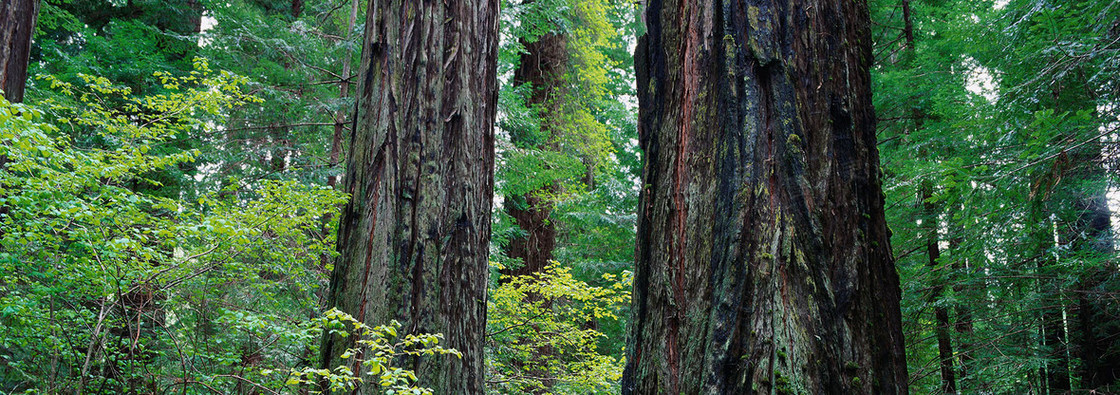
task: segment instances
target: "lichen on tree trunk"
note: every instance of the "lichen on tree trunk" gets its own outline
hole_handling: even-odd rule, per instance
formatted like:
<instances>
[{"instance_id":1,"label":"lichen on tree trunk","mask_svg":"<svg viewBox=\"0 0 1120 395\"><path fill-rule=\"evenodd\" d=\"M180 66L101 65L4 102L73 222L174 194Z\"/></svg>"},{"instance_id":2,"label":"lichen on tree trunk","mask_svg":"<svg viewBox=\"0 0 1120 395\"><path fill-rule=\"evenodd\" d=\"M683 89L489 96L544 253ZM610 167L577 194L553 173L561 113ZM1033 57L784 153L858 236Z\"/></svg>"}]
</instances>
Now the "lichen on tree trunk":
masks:
<instances>
[{"instance_id":1,"label":"lichen on tree trunk","mask_svg":"<svg viewBox=\"0 0 1120 395\"><path fill-rule=\"evenodd\" d=\"M646 16L648 34L639 39L637 59L640 144L646 156L641 195L634 290L623 392L640 394L751 393L907 393L907 381L899 305L900 291L884 215L870 89L871 41L865 1L746 1L650 0Z\"/></svg>"},{"instance_id":2,"label":"lichen on tree trunk","mask_svg":"<svg viewBox=\"0 0 1120 395\"><path fill-rule=\"evenodd\" d=\"M493 130L496 102L497 0L424 1L408 0L372 0L369 5L362 59L355 94L357 105L343 185L352 198L341 213L338 246L340 253L330 283L328 303L370 325L382 325L396 319L403 324L403 333L441 333L446 340L440 345L459 350L463 357L439 356L415 358L406 367L417 370L420 384L442 394L483 394L483 346L493 174ZM326 337L321 362L327 367L352 364L355 359L339 359L345 349L352 346L353 338Z\"/></svg>"}]
</instances>

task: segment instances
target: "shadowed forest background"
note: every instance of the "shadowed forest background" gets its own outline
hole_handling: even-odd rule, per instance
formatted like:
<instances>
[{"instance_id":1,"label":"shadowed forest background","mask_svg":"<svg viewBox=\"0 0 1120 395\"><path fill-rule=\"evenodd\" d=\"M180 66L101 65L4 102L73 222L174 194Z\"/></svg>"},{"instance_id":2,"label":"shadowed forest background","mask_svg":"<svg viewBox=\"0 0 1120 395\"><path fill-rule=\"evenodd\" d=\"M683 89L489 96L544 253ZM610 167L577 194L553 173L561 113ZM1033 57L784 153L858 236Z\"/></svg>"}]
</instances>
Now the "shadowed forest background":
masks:
<instances>
[{"instance_id":1,"label":"shadowed forest background","mask_svg":"<svg viewBox=\"0 0 1120 395\"><path fill-rule=\"evenodd\" d=\"M656 198L660 142L655 126L696 110L698 125L723 113L752 115L750 107L675 108L665 81L688 72L657 75L661 37L675 38L677 22L643 14L645 2L603 0L464 0L460 8L377 0L6 0L0 8L0 331L0 393L144 394L399 393L586 394L642 393L643 368L631 358L657 324L629 322L662 301L656 293L679 285L646 276L634 265L658 260L660 225L647 220L671 205ZM900 319L906 358L893 369L835 358L836 374L853 394L890 386L872 373L905 376L901 392L983 394L1113 393L1120 391L1120 279L1114 232L1120 224L1120 3L1103 0L867 0L852 14L822 14L839 28L810 24L803 41L842 39L845 51L813 67L856 74L850 81L774 68L801 58L769 47L770 8L760 2L694 2L738 5L759 40L737 41L732 13L711 18L730 32L706 39L757 57L757 66L722 69L732 78L820 90L853 87L852 103L805 108L802 117L820 117L825 128L875 130L853 165L836 171L872 174L853 195L881 205L865 211L825 212L826 208L868 209L835 194L808 201L816 216L866 222L851 243L898 270L901 310L867 310L868 323ZM800 334L770 338L766 356L733 354L754 331L726 338L725 349L670 351L665 359L707 361L731 358L768 360L767 373L729 372L764 379L743 388L772 393L813 393L813 381L783 368L815 354L794 347ZM754 259L813 263L812 252L778 242L802 229L747 227L777 234ZM369 294L370 261L400 253L404 258L380 294ZM742 277L720 283L713 268L697 282L712 285L711 321L740 306L718 294ZM382 149L402 125L435 132L400 139L399 158ZM893 290L888 277L882 289L861 289L851 299L883 297L887 306ZM811 135L786 134L779 141L796 155ZM757 303L787 322L810 313ZM743 225L728 221L687 223L713 233ZM696 172L690 192L727 180ZM395 190L380 186L381 162L390 164ZM731 204L714 198L707 210L732 218ZM747 84L711 94L752 98ZM440 208L455 213L450 230L436 225ZM860 83L868 86L874 104L859 108ZM838 32L868 32L871 43L834 35ZM402 86L403 96L378 96L380 86ZM403 45L401 60L375 39ZM870 68L869 82L848 69L862 64ZM456 325L456 318L485 328L477 334ZM783 164L791 173L818 162ZM468 105L481 111L437 111ZM481 248L449 251L454 243ZM885 233L874 228L885 213Z\"/></svg>"}]
</instances>

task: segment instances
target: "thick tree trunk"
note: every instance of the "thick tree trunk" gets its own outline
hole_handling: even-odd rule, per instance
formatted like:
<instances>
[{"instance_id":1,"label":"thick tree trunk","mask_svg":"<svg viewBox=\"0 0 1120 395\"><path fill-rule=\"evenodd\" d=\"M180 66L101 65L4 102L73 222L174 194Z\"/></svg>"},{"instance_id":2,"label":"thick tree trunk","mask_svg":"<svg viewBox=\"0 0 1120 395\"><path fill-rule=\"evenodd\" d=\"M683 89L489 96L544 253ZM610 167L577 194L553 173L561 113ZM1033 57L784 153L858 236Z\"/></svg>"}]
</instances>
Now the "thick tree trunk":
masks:
<instances>
[{"instance_id":1,"label":"thick tree trunk","mask_svg":"<svg viewBox=\"0 0 1120 395\"><path fill-rule=\"evenodd\" d=\"M39 6L39 0L6 0L0 3L0 89L7 100L13 103L18 103L23 101L30 52Z\"/></svg>"},{"instance_id":2,"label":"thick tree trunk","mask_svg":"<svg viewBox=\"0 0 1120 395\"><path fill-rule=\"evenodd\" d=\"M341 253L332 276L328 303L369 324L385 324L394 319L403 323L403 333L442 333L446 340L441 345L459 350L463 357L439 356L417 358L410 367L417 370L420 384L443 394L483 394L483 342L488 274L488 249L493 179L493 130L496 102L497 0L424 1L406 0L374 0L370 3L356 99L357 105L344 184L352 198L341 214L338 248ZM353 338L329 337L324 340L322 360L325 367L351 365L355 359L339 359L345 349L352 346Z\"/></svg>"},{"instance_id":3,"label":"thick tree trunk","mask_svg":"<svg viewBox=\"0 0 1120 395\"><path fill-rule=\"evenodd\" d=\"M907 379L899 305L900 289L889 246L889 233L885 223L870 90L871 41L868 12L864 1L811 2L798 0L768 2L653 0L647 5L648 34L639 39L637 59L640 143L645 154L630 335L622 387L625 394L770 393L907 393Z\"/></svg>"},{"instance_id":4,"label":"thick tree trunk","mask_svg":"<svg viewBox=\"0 0 1120 395\"><path fill-rule=\"evenodd\" d=\"M530 84L531 90L526 104L539 110L541 133L531 133L527 131L512 131L511 141L518 149L550 149L550 133L557 129L553 126L562 120L559 114L559 104L562 98L568 61L566 37L562 34L548 33L531 42L523 41L526 51L521 57L513 78L514 85ZM524 266L504 272L513 275L525 275L540 272L553 258L557 233L554 223L549 219L554 206L549 196L556 192L556 188L551 184L541 189L522 195L507 197L504 208L526 234L512 239L506 249L508 257L521 259Z\"/></svg>"},{"instance_id":5,"label":"thick tree trunk","mask_svg":"<svg viewBox=\"0 0 1120 395\"><path fill-rule=\"evenodd\" d=\"M7 101L14 103L19 103L23 101L32 39L39 7L39 0L6 0L0 3L0 90ZM0 219L8 215L10 208L6 205L0 205ZM8 158L0 154L0 169L5 168L8 162ZM4 230L0 228L0 236L4 235Z\"/></svg>"}]
</instances>

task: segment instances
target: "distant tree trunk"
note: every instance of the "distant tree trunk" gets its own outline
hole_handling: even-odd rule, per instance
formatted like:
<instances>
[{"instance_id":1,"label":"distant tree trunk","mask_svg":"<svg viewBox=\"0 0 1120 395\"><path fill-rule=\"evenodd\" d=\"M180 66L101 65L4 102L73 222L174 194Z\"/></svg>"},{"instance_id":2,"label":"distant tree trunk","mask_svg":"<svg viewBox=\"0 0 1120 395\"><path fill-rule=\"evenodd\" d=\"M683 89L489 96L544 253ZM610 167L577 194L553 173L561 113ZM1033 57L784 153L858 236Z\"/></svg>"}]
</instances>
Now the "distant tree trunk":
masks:
<instances>
[{"instance_id":1,"label":"distant tree trunk","mask_svg":"<svg viewBox=\"0 0 1120 395\"><path fill-rule=\"evenodd\" d=\"M332 137L328 160L328 170L329 174L325 184L332 189L336 187L339 177L336 173L340 160L342 148L342 138L346 123L346 115L350 107L342 106L335 112ZM350 82L352 51L347 50L343 56L339 85L339 98L344 100L350 97ZM346 41L350 40L356 23L360 0L352 0L348 22L344 36ZM334 214L328 210L322 217L322 231L324 235L329 233L329 226ZM331 253L324 252L320 257L320 270L325 270L331 258ZM324 302L322 293L319 293L319 303ZM320 291L326 291L325 287Z\"/></svg>"},{"instance_id":2,"label":"distant tree trunk","mask_svg":"<svg viewBox=\"0 0 1120 395\"><path fill-rule=\"evenodd\" d=\"M1095 265L1088 267L1082 265L1078 273L1079 278L1074 291L1077 304L1077 318L1075 323L1078 335L1075 346L1082 364L1077 375L1080 379L1080 389L1093 390L1104 389L1120 380L1120 321L1117 317L1118 311L1112 298L1102 294L1100 286L1116 273L1105 265ZM1105 188L1099 187L1083 192L1075 203L1080 211L1074 234L1070 234L1075 251L1079 251L1084 260L1091 261L1109 256L1114 250L1111 235L1111 217ZM1100 164L1102 157L1100 144L1090 144L1085 156L1076 160L1085 164L1083 180L1104 180L1106 176L1104 169Z\"/></svg>"},{"instance_id":3,"label":"distant tree trunk","mask_svg":"<svg viewBox=\"0 0 1120 395\"><path fill-rule=\"evenodd\" d=\"M640 202L633 301L622 390L624 394L851 393L899 394L908 392L901 326L899 279L890 254L889 235L884 216L870 88L871 42L868 11L864 1L813 2L794 0L755 3L690 0L650 1L647 10L648 35L639 38L637 60L640 144L646 156Z\"/></svg>"},{"instance_id":4,"label":"distant tree trunk","mask_svg":"<svg viewBox=\"0 0 1120 395\"><path fill-rule=\"evenodd\" d=\"M329 166L332 172L327 178L327 185L332 188L337 184L338 176L333 173L334 169L338 167L341 151L341 142L346 120L347 108L343 107L336 111L334 126L332 137L332 142L329 153ZM343 57L339 85L339 98L344 100L350 97L350 85L351 61L352 51L346 51ZM352 37L351 33L354 29L360 2L357 0L351 0L351 7L346 31L344 36L348 42Z\"/></svg>"},{"instance_id":5,"label":"distant tree trunk","mask_svg":"<svg viewBox=\"0 0 1120 395\"><path fill-rule=\"evenodd\" d=\"M531 88L525 104L537 110L541 134L523 130L511 130L511 143L519 149L544 150L555 150L552 133L559 131L560 106L564 94L565 78L568 68L568 51L566 35L558 33L546 33L532 41L521 39L526 51L521 55L512 80L514 86L529 84ZM554 208L553 195L560 189L551 179L545 187L519 195L507 196L504 202L504 209L524 233L511 239L504 250L509 258L521 259L521 267L503 269L502 274L516 276L532 275L542 272L553 259L557 236L556 225L550 218ZM533 348L531 361L515 361L515 368L539 379L543 387L534 389L535 394L547 393L554 383L547 365L555 351L544 341L544 346ZM529 295L527 299L539 299L539 295ZM541 341L548 335L537 332ZM550 301L545 301L547 307L551 306ZM542 330L535 325L533 330Z\"/></svg>"},{"instance_id":6,"label":"distant tree trunk","mask_svg":"<svg viewBox=\"0 0 1120 395\"><path fill-rule=\"evenodd\" d=\"M973 333L972 311L966 302L958 302L954 307L956 318L954 329L957 334L958 344L956 353L959 357L959 370L960 388L962 393L968 390L968 377L972 360L972 345L968 342ZM950 240L950 252L954 254L952 266L954 278L958 280L954 282L953 291L958 300L964 300L965 286L959 281L959 275L969 269L967 263L960 252L962 241L960 237L955 237Z\"/></svg>"},{"instance_id":7,"label":"distant tree trunk","mask_svg":"<svg viewBox=\"0 0 1120 395\"><path fill-rule=\"evenodd\" d=\"M938 346L938 352L941 380L941 391L945 394L957 394L953 352L951 337L949 317L949 309L939 302L943 294L946 281L938 263L941 255L940 250L938 232L938 215L937 205L928 200L933 196L929 186L922 187L921 200L926 216L925 220L928 234L926 243L928 260L927 266L933 279L930 295L930 302L934 305L935 325L935 330Z\"/></svg>"},{"instance_id":8,"label":"distant tree trunk","mask_svg":"<svg viewBox=\"0 0 1120 395\"><path fill-rule=\"evenodd\" d=\"M201 33L202 19L204 9L200 0L187 0L188 9L187 20L189 31L192 33L197 34Z\"/></svg>"},{"instance_id":9,"label":"distant tree trunk","mask_svg":"<svg viewBox=\"0 0 1120 395\"><path fill-rule=\"evenodd\" d=\"M32 39L35 29L35 25L40 3L36 0L6 0L0 3L0 89L7 100L13 103L23 102Z\"/></svg>"},{"instance_id":10,"label":"distant tree trunk","mask_svg":"<svg viewBox=\"0 0 1120 395\"><path fill-rule=\"evenodd\" d=\"M1072 390L1071 376L1068 368L1070 364L1069 355L1067 351L1068 343L1064 341L1064 320L1062 314L1065 307L1060 294L1060 290L1054 289L1053 292L1058 293L1056 300L1059 304L1056 312L1052 307L1043 312L1041 325L1043 345L1048 353L1047 357L1054 362L1044 365L1044 377L1048 393L1055 394L1063 394L1068 393Z\"/></svg>"},{"instance_id":11,"label":"distant tree trunk","mask_svg":"<svg viewBox=\"0 0 1120 395\"><path fill-rule=\"evenodd\" d=\"M291 15L293 19L298 19L302 14L304 6L304 0L292 0L291 5Z\"/></svg>"},{"instance_id":12,"label":"distant tree trunk","mask_svg":"<svg viewBox=\"0 0 1120 395\"><path fill-rule=\"evenodd\" d=\"M520 149L548 149L551 143L543 139L558 128L554 126L560 121L559 108L568 64L567 41L564 34L548 33L531 42L523 40L526 52L522 54L513 78L514 85L531 84L531 89L526 105L539 109L541 136L527 131L512 131L511 136L512 143ZM549 219L554 206L549 196L557 191L554 185L550 184L541 189L517 196L508 196L504 208L526 235L513 238L505 250L509 257L522 259L523 266L505 272L511 275L526 275L542 271L553 258L557 233L554 223Z\"/></svg>"},{"instance_id":13,"label":"distant tree trunk","mask_svg":"<svg viewBox=\"0 0 1120 395\"><path fill-rule=\"evenodd\" d=\"M339 256L330 284L328 303L370 325L380 325L396 319L403 324L403 333L442 333L446 340L442 345L462 352L462 359L449 356L419 357L410 362L422 384L440 394L483 394L483 355L488 257L493 179L493 130L496 102L497 0L424 1L404 0L373 0L369 6L356 100L357 104L344 182L351 199L342 212L338 240ZM353 346L353 338L325 337L321 359L324 367L353 366L364 354L341 360L342 351Z\"/></svg>"},{"instance_id":14,"label":"distant tree trunk","mask_svg":"<svg viewBox=\"0 0 1120 395\"><path fill-rule=\"evenodd\" d=\"M907 47L912 51L914 50L914 42L913 25L911 8L910 4L910 0L902 0L902 9L904 26L903 29L903 33Z\"/></svg>"},{"instance_id":15,"label":"distant tree trunk","mask_svg":"<svg viewBox=\"0 0 1120 395\"><path fill-rule=\"evenodd\" d=\"M1066 377L1057 381L1060 390L1098 390L1112 392L1110 386L1120 379L1120 314L1110 297L1104 297L1101 286L1118 273L1105 262L1114 252L1111 230L1111 214L1108 204L1106 181L1108 176L1103 164L1104 156L1100 142L1094 137L1089 142L1069 149L1065 176L1069 180L1064 192L1069 193L1063 206L1072 205L1076 216L1056 231L1067 246L1072 265L1061 265L1071 269L1061 269L1077 280L1067 291L1071 297L1070 310L1075 317L1068 321L1065 300L1062 304L1063 346L1066 367L1061 373ZM1062 111L1093 111L1098 87L1088 82L1083 74L1077 74L1067 80L1065 84L1054 84L1052 108ZM1082 129L1077 139L1094 136L1099 132L1095 126ZM1096 122L1109 122L1103 117L1097 117ZM1078 386L1074 386L1074 377L1079 378ZM1080 360L1080 364L1072 364L1074 358ZM1056 161L1066 160L1064 156Z\"/></svg>"}]
</instances>

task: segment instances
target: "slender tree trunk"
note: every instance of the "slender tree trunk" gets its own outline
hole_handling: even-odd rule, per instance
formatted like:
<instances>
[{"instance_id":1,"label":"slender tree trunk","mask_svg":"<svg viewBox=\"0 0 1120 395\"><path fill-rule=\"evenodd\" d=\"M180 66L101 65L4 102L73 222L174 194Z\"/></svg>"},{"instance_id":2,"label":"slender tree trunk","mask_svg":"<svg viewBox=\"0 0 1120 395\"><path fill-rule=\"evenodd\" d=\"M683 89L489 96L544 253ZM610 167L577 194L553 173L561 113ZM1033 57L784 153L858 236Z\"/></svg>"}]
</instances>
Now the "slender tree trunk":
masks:
<instances>
[{"instance_id":1,"label":"slender tree trunk","mask_svg":"<svg viewBox=\"0 0 1120 395\"><path fill-rule=\"evenodd\" d=\"M1078 280L1067 292L1073 295L1073 331L1069 330L1065 304L1063 299L1063 321L1066 368L1064 372L1070 390L1110 390L1109 386L1120 378L1120 320L1116 317L1119 312L1109 300L1101 297L1099 285L1117 274L1115 270L1100 262L1107 259L1114 251L1111 232L1111 217L1105 184L1108 176L1103 165L1102 145L1097 141L1071 149L1068 153L1072 167L1066 175L1070 180L1066 189L1077 216L1072 220L1068 229L1055 229L1056 235L1066 241L1071 252L1067 259L1075 263L1070 274ZM1065 111L1091 111L1095 109L1093 103L1097 94L1084 76L1079 74L1068 83L1068 89L1062 90L1055 88L1053 107ZM1096 135L1096 127L1085 128L1084 135ZM1080 364L1070 364L1074 358L1080 359ZM1072 385L1075 377L1079 379L1078 386ZM1097 122L1108 122L1098 116ZM1068 332L1075 332L1072 340Z\"/></svg>"},{"instance_id":2,"label":"slender tree trunk","mask_svg":"<svg viewBox=\"0 0 1120 395\"><path fill-rule=\"evenodd\" d=\"M1057 295L1058 311L1049 310L1042 313L1042 336L1043 344L1048 353L1048 357L1052 362L1046 364L1044 377L1048 391L1052 394L1062 394L1069 393L1072 389L1071 376L1068 368L1070 364L1068 350L1069 345L1063 339L1064 328L1061 314L1062 304L1060 290L1051 290L1060 295Z\"/></svg>"},{"instance_id":3,"label":"slender tree trunk","mask_svg":"<svg viewBox=\"0 0 1120 395\"><path fill-rule=\"evenodd\" d=\"M332 172L327 179L327 185L332 188L337 184L338 176L333 173L334 169L337 168L341 154L341 142L343 133L345 129L347 108L341 108L335 112L334 128L332 136L332 142L329 154L329 166ZM343 56L341 72L340 76L343 78L339 83L339 98L344 100L349 98L351 65L351 61L352 51L347 51ZM352 0L347 27L344 37L349 41L356 22L360 2L357 0Z\"/></svg>"},{"instance_id":4,"label":"slender tree trunk","mask_svg":"<svg viewBox=\"0 0 1120 395\"><path fill-rule=\"evenodd\" d=\"M960 389L963 394L968 389L970 366L972 362L972 346L969 342L973 332L972 311L969 305L964 302L958 302L954 307L956 318L954 325L954 329L957 334L958 344L957 350L959 371ZM953 289L955 297L959 300L977 300L967 298L963 295L966 286L960 281L961 274L969 270L967 262L960 252L962 241L960 237L955 237L950 240L950 250L953 255L952 264L954 282Z\"/></svg>"},{"instance_id":5,"label":"slender tree trunk","mask_svg":"<svg viewBox=\"0 0 1120 395\"><path fill-rule=\"evenodd\" d=\"M914 40L912 16L910 2L910 0L902 0L902 9L904 26L903 29L903 34L908 48L912 51L914 50Z\"/></svg>"},{"instance_id":6,"label":"slender tree trunk","mask_svg":"<svg viewBox=\"0 0 1120 395\"><path fill-rule=\"evenodd\" d=\"M6 0L0 3L0 88L3 92L4 98L13 103L18 103L23 101L30 52L39 6L39 0Z\"/></svg>"},{"instance_id":7,"label":"slender tree trunk","mask_svg":"<svg viewBox=\"0 0 1120 395\"><path fill-rule=\"evenodd\" d=\"M341 253L331 279L328 303L368 324L384 324L394 319L403 323L403 333L442 333L446 340L442 345L461 351L462 359L448 356L418 357L411 362L422 384L440 394L483 394L483 337L485 322L493 161L493 130L496 102L497 0L424 1L406 0L374 0L370 3L356 99L357 107L344 182L351 199L341 214L338 248ZM361 354L345 361L340 355L353 344L353 338L325 337L321 359L324 367L340 366L365 357Z\"/></svg>"},{"instance_id":8,"label":"slender tree trunk","mask_svg":"<svg viewBox=\"0 0 1120 395\"><path fill-rule=\"evenodd\" d=\"M907 393L907 379L899 305L900 291L885 224L870 90L871 40L865 1L810 2L798 0L757 2L654 0L647 7L648 34L639 39L637 58L640 144L645 153L630 334L622 386L624 394L771 393Z\"/></svg>"},{"instance_id":9,"label":"slender tree trunk","mask_svg":"<svg viewBox=\"0 0 1120 395\"><path fill-rule=\"evenodd\" d=\"M1069 345L1062 341L1062 321L1061 314L1064 303L1062 299L1062 287L1055 271L1057 267L1057 257L1050 251L1056 251L1057 244L1055 238L1053 217L1048 218L1045 202L1041 199L1032 202L1028 223L1043 224L1036 227L1030 236L1039 257L1035 266L1035 293L1039 295L1037 303L1041 305L1037 312L1038 349L1042 352L1037 356L1046 359L1038 368L1040 390L1048 394L1064 394L1070 392L1071 388L1070 376L1068 370L1069 362L1065 348Z\"/></svg>"},{"instance_id":10,"label":"slender tree trunk","mask_svg":"<svg viewBox=\"0 0 1120 395\"><path fill-rule=\"evenodd\" d=\"M929 201L932 195L929 186L924 186L921 195L923 208L926 214L925 223L928 232L926 244L928 261L927 266L930 270L933 284L930 294L930 302L934 305L935 325L935 330L938 346L938 352L941 380L941 391L945 394L956 394L957 390L950 327L948 307L942 305L939 301L943 295L946 281L938 263L941 255L938 234L937 205Z\"/></svg>"}]
</instances>

